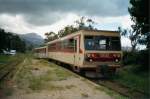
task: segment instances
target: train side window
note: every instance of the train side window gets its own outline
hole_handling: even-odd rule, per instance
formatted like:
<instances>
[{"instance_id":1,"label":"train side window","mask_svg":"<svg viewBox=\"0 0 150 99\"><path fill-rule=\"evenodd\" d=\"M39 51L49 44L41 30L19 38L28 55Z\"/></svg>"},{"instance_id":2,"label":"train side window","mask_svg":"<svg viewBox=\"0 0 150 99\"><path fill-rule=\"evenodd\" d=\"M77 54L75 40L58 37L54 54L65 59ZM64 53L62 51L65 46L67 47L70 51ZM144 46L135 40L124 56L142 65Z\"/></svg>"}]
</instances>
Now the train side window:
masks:
<instances>
[{"instance_id":1,"label":"train side window","mask_svg":"<svg viewBox=\"0 0 150 99\"><path fill-rule=\"evenodd\" d=\"M68 40L68 49L73 52L74 50L75 44L75 40L72 38Z\"/></svg>"},{"instance_id":2,"label":"train side window","mask_svg":"<svg viewBox=\"0 0 150 99\"><path fill-rule=\"evenodd\" d=\"M61 48L65 50L66 51L73 52L74 50L74 45L75 47L74 43L74 39L72 38L70 39L69 39L62 41Z\"/></svg>"},{"instance_id":3,"label":"train side window","mask_svg":"<svg viewBox=\"0 0 150 99\"><path fill-rule=\"evenodd\" d=\"M77 52L77 41L78 40L74 39L74 51Z\"/></svg>"},{"instance_id":4,"label":"train side window","mask_svg":"<svg viewBox=\"0 0 150 99\"><path fill-rule=\"evenodd\" d=\"M48 50L51 51L56 50L56 43L52 43L54 44L49 44L48 46Z\"/></svg>"}]
</instances>

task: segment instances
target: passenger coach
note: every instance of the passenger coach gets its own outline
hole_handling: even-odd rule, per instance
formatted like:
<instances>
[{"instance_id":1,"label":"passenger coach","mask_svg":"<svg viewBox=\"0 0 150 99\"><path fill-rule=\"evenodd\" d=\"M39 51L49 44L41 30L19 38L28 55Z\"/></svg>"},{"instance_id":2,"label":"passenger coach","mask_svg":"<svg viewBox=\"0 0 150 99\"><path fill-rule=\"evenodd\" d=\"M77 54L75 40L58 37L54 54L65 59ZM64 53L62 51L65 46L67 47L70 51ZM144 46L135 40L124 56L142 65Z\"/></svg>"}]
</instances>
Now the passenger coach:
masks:
<instances>
[{"instance_id":1,"label":"passenger coach","mask_svg":"<svg viewBox=\"0 0 150 99\"><path fill-rule=\"evenodd\" d=\"M35 52L34 55L35 57L40 58L47 58L48 53L47 55L48 50L47 52L47 46L45 46L43 47L35 48L34 51Z\"/></svg>"},{"instance_id":2,"label":"passenger coach","mask_svg":"<svg viewBox=\"0 0 150 99\"><path fill-rule=\"evenodd\" d=\"M120 40L120 36L119 32L115 31L111 31L95 30L81 30L76 32L59 39L52 41L51 41L46 44L48 45L44 47L43 51L38 51L46 53L41 55L41 56L45 55L45 57L58 61L63 63L70 64L75 71L79 72L83 71L92 70L96 71L97 69L103 67L101 66L106 66L110 69L114 71L119 67L121 66L121 62L122 54Z\"/></svg>"}]
</instances>

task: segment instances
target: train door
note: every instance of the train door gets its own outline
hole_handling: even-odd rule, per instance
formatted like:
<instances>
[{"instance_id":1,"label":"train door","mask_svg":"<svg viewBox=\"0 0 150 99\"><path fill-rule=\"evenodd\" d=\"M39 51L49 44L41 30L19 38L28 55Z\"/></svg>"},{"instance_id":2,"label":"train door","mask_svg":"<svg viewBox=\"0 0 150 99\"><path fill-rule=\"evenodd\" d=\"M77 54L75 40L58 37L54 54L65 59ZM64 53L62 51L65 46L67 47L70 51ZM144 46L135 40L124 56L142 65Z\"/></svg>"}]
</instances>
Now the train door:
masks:
<instances>
[{"instance_id":1,"label":"train door","mask_svg":"<svg viewBox=\"0 0 150 99\"><path fill-rule=\"evenodd\" d=\"M74 52L75 50L74 57L74 66L78 66L79 62L79 45L80 47L79 42L79 38L80 40L79 36L77 36L74 38L75 42L74 40L75 45L74 49L75 47Z\"/></svg>"}]
</instances>

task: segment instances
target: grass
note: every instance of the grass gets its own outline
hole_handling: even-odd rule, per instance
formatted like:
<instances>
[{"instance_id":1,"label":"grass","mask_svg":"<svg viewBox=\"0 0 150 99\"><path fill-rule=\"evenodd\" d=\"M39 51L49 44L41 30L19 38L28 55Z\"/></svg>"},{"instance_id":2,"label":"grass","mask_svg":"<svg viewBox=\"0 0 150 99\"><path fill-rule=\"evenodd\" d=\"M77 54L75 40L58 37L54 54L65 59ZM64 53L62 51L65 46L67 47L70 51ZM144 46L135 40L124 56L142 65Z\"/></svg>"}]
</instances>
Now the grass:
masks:
<instances>
[{"instance_id":1,"label":"grass","mask_svg":"<svg viewBox=\"0 0 150 99\"><path fill-rule=\"evenodd\" d=\"M0 62L6 62L13 56L8 55L0 55Z\"/></svg>"},{"instance_id":2,"label":"grass","mask_svg":"<svg viewBox=\"0 0 150 99\"><path fill-rule=\"evenodd\" d=\"M47 73L49 74L47 75L51 75L51 80L58 81L62 80L66 80L68 78L75 75L72 74L72 73L61 67L53 63L48 63L49 65L49 67L53 68L53 70L49 70Z\"/></svg>"},{"instance_id":3,"label":"grass","mask_svg":"<svg viewBox=\"0 0 150 99\"><path fill-rule=\"evenodd\" d=\"M20 65L24 67L18 72L18 73L15 80L19 88L25 89L27 91L39 91L46 90L50 91L55 90L61 90L70 89L76 86L72 85L68 85L64 86L54 85L56 84L51 82L55 81L59 81L68 79L70 77L75 76L72 73L66 70L61 67L56 65L57 64L50 63L44 60L38 60L38 61L34 63L33 60L32 55L26 55L26 61L22 64ZM109 90L105 88L101 87L98 87L95 89L104 91L108 94L115 97L118 97L114 99L128 99L118 94L116 96L116 93ZM34 67L38 68L42 68L47 67L50 69L48 71L38 76L35 76L32 72L32 71ZM87 94L81 93L81 96L86 97L90 97ZM8 94L9 96L9 91Z\"/></svg>"},{"instance_id":4,"label":"grass","mask_svg":"<svg viewBox=\"0 0 150 99\"><path fill-rule=\"evenodd\" d=\"M150 94L149 89L149 79L148 72L139 72L137 73L133 72L133 71L132 67L134 66L126 66L126 67L120 70L114 79L116 81L122 84L131 88L131 92L135 90L133 89L141 91L147 94Z\"/></svg>"},{"instance_id":5,"label":"grass","mask_svg":"<svg viewBox=\"0 0 150 99\"><path fill-rule=\"evenodd\" d=\"M31 88L33 90L39 90L43 89L52 90L61 90L66 89L64 88L70 89L75 86L71 85L70 85L63 87L57 85L57 86L51 83L51 81L59 81L67 79L68 77L72 77L70 76L73 75L68 72L64 70L60 67L55 64L51 63L46 62L48 61L40 60L39 62L44 65L44 64L50 67L51 69L49 70L44 74L40 76L36 77L32 76L30 81L29 88Z\"/></svg>"},{"instance_id":6,"label":"grass","mask_svg":"<svg viewBox=\"0 0 150 99\"><path fill-rule=\"evenodd\" d=\"M62 90L66 88L71 88L74 86L68 86L64 87L60 86L57 85L57 86L50 82L56 80L56 79L59 80L63 80L61 79L57 76L55 75L54 77L54 74L52 72L48 71L47 73L38 77L33 77L33 75L29 81L29 88L36 91L44 89L51 91L54 90Z\"/></svg>"},{"instance_id":7,"label":"grass","mask_svg":"<svg viewBox=\"0 0 150 99\"><path fill-rule=\"evenodd\" d=\"M9 63L13 60L14 56L6 55L0 55L0 68Z\"/></svg>"},{"instance_id":8,"label":"grass","mask_svg":"<svg viewBox=\"0 0 150 99\"><path fill-rule=\"evenodd\" d=\"M56 84L51 83L51 81L59 81L64 80L73 75L70 75L72 74L66 71L60 67L52 63L50 63L45 60L39 60L35 63L31 62L34 60L29 56L26 56L30 58L27 58L25 63L21 65L24 65L22 69L19 73L16 78L16 80L19 86L19 88L28 89L28 88L34 91L39 91L45 89L50 91L53 90L64 90L65 88L69 89L73 87L75 86L66 86L64 87L56 85L58 86L54 85ZM33 70L35 69L33 68L39 68L35 71L40 71L40 68L43 68L47 67L45 68L49 67L48 68L47 72L45 72L38 76L35 76L32 71Z\"/></svg>"},{"instance_id":9,"label":"grass","mask_svg":"<svg viewBox=\"0 0 150 99\"><path fill-rule=\"evenodd\" d=\"M20 58L23 57L23 54L17 54L13 56L14 55L4 55L0 54L0 63L7 63Z\"/></svg>"}]
</instances>

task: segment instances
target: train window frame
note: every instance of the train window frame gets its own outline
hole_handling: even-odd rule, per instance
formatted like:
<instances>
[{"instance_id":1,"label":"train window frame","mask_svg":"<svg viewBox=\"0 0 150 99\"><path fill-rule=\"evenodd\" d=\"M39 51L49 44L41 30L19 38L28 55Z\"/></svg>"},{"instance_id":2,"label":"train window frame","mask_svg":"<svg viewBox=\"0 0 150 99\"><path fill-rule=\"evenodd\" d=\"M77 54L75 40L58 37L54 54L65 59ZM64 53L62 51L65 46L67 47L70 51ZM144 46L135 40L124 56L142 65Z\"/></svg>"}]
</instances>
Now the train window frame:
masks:
<instances>
[{"instance_id":1,"label":"train window frame","mask_svg":"<svg viewBox=\"0 0 150 99\"><path fill-rule=\"evenodd\" d=\"M61 49L65 51L72 52L76 51L74 50L75 48L74 49L75 45L74 42L75 42L74 38L68 38L70 39L66 39L62 41L61 42Z\"/></svg>"},{"instance_id":2,"label":"train window frame","mask_svg":"<svg viewBox=\"0 0 150 99\"><path fill-rule=\"evenodd\" d=\"M111 37L111 49L109 50L114 50L118 51L121 50L121 42L119 37ZM114 43L115 45L116 46L113 45ZM116 44L117 43L119 44Z\"/></svg>"},{"instance_id":3,"label":"train window frame","mask_svg":"<svg viewBox=\"0 0 150 99\"><path fill-rule=\"evenodd\" d=\"M101 50L106 50L107 46L107 42L106 44L107 40L108 39L104 38L102 39L101 39L98 41L100 49ZM104 42L101 41L106 41ZM102 43L101 44L101 42L102 42ZM98 48L98 50L99 50L99 49Z\"/></svg>"},{"instance_id":4,"label":"train window frame","mask_svg":"<svg viewBox=\"0 0 150 99\"><path fill-rule=\"evenodd\" d=\"M89 35L85 35L84 38L84 46L85 50L94 50L99 51L103 50L108 51L117 51L121 50L121 46L120 37L105 36L95 36L91 35L93 36ZM91 47L87 47L87 42L90 42L88 41L94 42ZM100 43L100 41L103 41L101 40L105 40L105 43Z\"/></svg>"}]
</instances>

